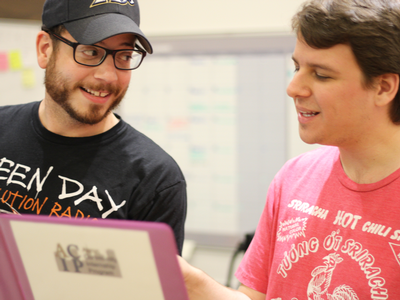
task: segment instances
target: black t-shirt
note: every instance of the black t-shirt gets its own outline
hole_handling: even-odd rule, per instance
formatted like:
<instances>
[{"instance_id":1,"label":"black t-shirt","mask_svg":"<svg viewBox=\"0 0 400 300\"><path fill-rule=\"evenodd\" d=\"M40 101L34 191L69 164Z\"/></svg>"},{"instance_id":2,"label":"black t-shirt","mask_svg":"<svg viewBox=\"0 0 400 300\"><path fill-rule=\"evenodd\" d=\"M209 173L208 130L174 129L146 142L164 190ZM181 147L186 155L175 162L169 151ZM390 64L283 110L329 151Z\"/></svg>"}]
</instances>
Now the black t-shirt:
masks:
<instances>
[{"instance_id":1,"label":"black t-shirt","mask_svg":"<svg viewBox=\"0 0 400 300\"><path fill-rule=\"evenodd\" d=\"M186 214L186 184L183 174L174 160L154 142L122 120L115 126L104 133L95 136L79 138L64 137L53 133L44 128L38 117L39 101L27 104L0 107L0 199L0 209L4 211L12 211L24 214L36 214L75 218L92 218L103 219L107 218L163 222L171 225L176 238L179 252L181 252L184 236L184 225Z\"/></svg>"}]
</instances>

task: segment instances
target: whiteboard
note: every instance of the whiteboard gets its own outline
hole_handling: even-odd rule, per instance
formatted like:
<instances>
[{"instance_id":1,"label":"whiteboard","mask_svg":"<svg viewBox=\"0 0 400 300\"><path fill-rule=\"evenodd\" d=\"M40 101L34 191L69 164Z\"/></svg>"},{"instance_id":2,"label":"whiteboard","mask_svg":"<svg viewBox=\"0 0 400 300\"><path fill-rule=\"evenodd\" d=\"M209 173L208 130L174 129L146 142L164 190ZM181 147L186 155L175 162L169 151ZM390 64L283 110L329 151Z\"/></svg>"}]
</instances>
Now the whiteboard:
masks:
<instances>
[{"instance_id":1,"label":"whiteboard","mask_svg":"<svg viewBox=\"0 0 400 300\"><path fill-rule=\"evenodd\" d=\"M286 120L287 101L286 90L287 81L292 75L292 64L289 60L296 40L290 36L216 36L208 37L152 38L155 55L147 56L141 67L133 72L130 88L121 107L120 112L124 119L158 143L178 162L186 178L188 186L188 214L186 224L186 236L204 244L232 246L246 233L254 231L264 206L268 187L274 176L287 159L286 146L287 135Z\"/></svg>"},{"instance_id":2,"label":"whiteboard","mask_svg":"<svg viewBox=\"0 0 400 300\"><path fill-rule=\"evenodd\" d=\"M285 91L288 79L292 76L287 60L294 48L295 38L291 36L244 35L236 36L150 37L155 53L146 57L140 68L132 72L130 87L117 113L131 125L151 138L169 153L179 164L186 178L188 189L188 212L186 224L186 237L194 239L201 243L233 246L244 234L255 230L264 205L268 187L274 176L287 159L287 117L287 98ZM43 81L44 71L37 66L35 40L41 24L36 22L16 22L0 20L0 105L30 102L43 99L44 93Z\"/></svg>"}]
</instances>

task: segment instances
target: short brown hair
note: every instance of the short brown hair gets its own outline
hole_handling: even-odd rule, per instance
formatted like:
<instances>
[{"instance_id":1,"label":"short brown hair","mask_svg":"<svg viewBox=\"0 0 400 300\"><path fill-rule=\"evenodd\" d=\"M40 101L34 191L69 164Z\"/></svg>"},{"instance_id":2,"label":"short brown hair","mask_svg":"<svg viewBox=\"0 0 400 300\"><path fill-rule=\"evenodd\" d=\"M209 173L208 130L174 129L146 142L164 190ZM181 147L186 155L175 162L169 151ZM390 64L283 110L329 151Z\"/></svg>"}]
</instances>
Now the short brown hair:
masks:
<instances>
[{"instance_id":1,"label":"short brown hair","mask_svg":"<svg viewBox=\"0 0 400 300\"><path fill-rule=\"evenodd\" d=\"M311 47L324 49L339 44L349 44L364 75L365 87L372 87L375 77L388 73L400 74L400 0L310 0L305 2L292 19L292 27L295 32L301 35L305 42ZM400 91L398 91L391 105L390 116L393 123L400 124Z\"/></svg>"}]
</instances>

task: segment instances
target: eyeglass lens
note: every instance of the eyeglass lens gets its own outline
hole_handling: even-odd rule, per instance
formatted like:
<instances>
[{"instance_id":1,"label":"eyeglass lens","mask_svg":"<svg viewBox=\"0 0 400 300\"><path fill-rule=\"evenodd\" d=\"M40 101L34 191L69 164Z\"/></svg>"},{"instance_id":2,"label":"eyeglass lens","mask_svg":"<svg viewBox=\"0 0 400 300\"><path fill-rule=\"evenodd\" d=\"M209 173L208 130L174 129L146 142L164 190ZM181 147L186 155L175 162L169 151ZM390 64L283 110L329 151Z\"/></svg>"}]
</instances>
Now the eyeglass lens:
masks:
<instances>
[{"instance_id":1,"label":"eyeglass lens","mask_svg":"<svg viewBox=\"0 0 400 300\"><path fill-rule=\"evenodd\" d=\"M91 45L84 45L80 44L76 47L75 54L75 60L79 63L90 66L95 66L102 62L107 53L104 49ZM114 60L115 66L118 68L127 70L136 68L140 65L142 58L142 54L140 51L132 50L115 50Z\"/></svg>"}]
</instances>

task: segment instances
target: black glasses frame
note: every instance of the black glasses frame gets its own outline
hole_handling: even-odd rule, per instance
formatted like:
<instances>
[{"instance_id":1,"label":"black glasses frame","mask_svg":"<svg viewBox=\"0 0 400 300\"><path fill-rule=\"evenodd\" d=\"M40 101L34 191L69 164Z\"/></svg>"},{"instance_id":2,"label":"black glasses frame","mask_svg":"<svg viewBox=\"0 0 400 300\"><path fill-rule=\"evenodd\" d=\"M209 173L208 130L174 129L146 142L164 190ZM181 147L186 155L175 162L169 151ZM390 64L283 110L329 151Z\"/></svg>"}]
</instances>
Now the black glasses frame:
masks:
<instances>
[{"instance_id":1,"label":"black glasses frame","mask_svg":"<svg viewBox=\"0 0 400 300\"><path fill-rule=\"evenodd\" d=\"M146 56L147 52L137 44L135 44L134 49L124 49L112 50L96 45L91 45L102 49L105 50L105 54L98 64L94 65L88 65L77 61L75 56L76 50L76 48L80 45L86 45L81 43L73 42L71 41L50 31L46 31L46 32L54 37L58 40L72 47L74 51L73 50L73 55L75 62L81 65L92 67L95 67L101 65L105 60L108 55L112 55L115 67L120 70L134 70L138 68L141 64ZM115 59L115 54L118 52L125 51L128 50L133 50L138 51L142 54L141 59L137 67L128 69L118 67L116 64Z\"/></svg>"}]
</instances>

